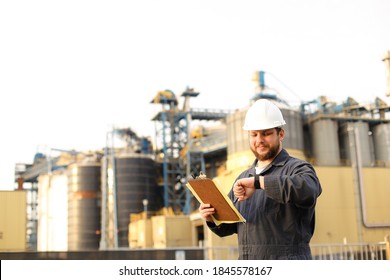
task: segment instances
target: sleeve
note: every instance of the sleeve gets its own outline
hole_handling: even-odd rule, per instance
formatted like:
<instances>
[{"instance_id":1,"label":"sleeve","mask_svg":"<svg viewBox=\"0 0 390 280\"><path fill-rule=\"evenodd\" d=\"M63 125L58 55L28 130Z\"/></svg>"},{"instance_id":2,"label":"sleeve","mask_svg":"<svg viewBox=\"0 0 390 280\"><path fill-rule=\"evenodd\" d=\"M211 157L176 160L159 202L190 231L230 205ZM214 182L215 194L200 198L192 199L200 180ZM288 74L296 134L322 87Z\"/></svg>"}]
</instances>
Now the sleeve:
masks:
<instances>
[{"instance_id":1,"label":"sleeve","mask_svg":"<svg viewBox=\"0 0 390 280\"><path fill-rule=\"evenodd\" d=\"M280 203L293 203L298 207L305 208L309 208L314 206L318 197L322 191L320 183L313 167L309 163L302 161L298 161L289 168L280 174L270 174L264 176L265 193L269 197Z\"/></svg>"},{"instance_id":2,"label":"sleeve","mask_svg":"<svg viewBox=\"0 0 390 280\"><path fill-rule=\"evenodd\" d=\"M206 222L207 225L212 232L221 237L223 237L231 235L237 233L237 223L227 224L224 223L217 226L213 223L211 222Z\"/></svg>"}]
</instances>

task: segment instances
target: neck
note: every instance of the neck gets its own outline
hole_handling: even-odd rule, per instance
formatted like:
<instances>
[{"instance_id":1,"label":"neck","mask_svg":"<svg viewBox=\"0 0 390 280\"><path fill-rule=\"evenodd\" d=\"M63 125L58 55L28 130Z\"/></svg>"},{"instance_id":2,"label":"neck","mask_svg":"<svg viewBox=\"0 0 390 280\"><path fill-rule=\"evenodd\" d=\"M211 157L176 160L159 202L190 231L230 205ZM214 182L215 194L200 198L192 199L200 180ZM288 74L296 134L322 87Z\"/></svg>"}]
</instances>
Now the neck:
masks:
<instances>
[{"instance_id":1,"label":"neck","mask_svg":"<svg viewBox=\"0 0 390 280\"><path fill-rule=\"evenodd\" d=\"M265 161L258 160L257 164L256 166L260 168L263 168L270 164L273 160L274 159L270 159L268 160L263 160Z\"/></svg>"}]
</instances>

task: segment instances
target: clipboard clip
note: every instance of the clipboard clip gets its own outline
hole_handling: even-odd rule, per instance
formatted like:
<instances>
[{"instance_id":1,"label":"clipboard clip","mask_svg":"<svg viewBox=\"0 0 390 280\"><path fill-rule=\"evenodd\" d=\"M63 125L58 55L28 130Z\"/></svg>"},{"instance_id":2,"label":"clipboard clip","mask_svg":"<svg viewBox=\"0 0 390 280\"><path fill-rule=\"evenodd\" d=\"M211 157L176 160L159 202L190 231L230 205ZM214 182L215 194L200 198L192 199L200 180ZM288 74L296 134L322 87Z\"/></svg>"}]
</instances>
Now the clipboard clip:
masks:
<instances>
[{"instance_id":1,"label":"clipboard clip","mask_svg":"<svg viewBox=\"0 0 390 280\"><path fill-rule=\"evenodd\" d=\"M196 174L192 172L188 179L203 179L207 178L206 174L204 174L201 170L197 176Z\"/></svg>"}]
</instances>

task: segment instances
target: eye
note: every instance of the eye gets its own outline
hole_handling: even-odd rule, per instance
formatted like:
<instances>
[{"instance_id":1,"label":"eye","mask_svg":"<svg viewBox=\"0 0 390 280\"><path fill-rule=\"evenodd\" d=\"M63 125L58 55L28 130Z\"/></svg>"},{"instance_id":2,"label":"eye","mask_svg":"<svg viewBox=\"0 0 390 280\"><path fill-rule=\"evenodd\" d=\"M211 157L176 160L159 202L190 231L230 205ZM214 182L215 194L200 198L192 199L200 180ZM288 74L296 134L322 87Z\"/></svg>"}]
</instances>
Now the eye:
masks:
<instances>
[{"instance_id":1,"label":"eye","mask_svg":"<svg viewBox=\"0 0 390 280\"><path fill-rule=\"evenodd\" d=\"M263 134L265 136L267 136L272 135L273 131L271 130L266 130L268 131L264 131Z\"/></svg>"}]
</instances>

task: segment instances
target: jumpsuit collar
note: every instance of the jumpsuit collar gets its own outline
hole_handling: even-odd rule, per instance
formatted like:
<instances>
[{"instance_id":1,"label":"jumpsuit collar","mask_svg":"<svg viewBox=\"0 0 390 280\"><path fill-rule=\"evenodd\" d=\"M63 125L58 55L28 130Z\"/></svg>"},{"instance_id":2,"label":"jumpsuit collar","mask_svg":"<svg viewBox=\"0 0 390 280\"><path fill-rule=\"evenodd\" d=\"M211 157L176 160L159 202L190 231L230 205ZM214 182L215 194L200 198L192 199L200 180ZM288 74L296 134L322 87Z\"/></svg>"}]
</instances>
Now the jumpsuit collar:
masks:
<instances>
[{"instance_id":1,"label":"jumpsuit collar","mask_svg":"<svg viewBox=\"0 0 390 280\"><path fill-rule=\"evenodd\" d=\"M269 169L272 166L283 166L286 162L289 156L288 152L283 148L282 149L280 152L274 159L262 172L262 173ZM258 159L255 159L253 163L249 172L249 175L254 176L255 170L256 164L257 166Z\"/></svg>"}]
</instances>

